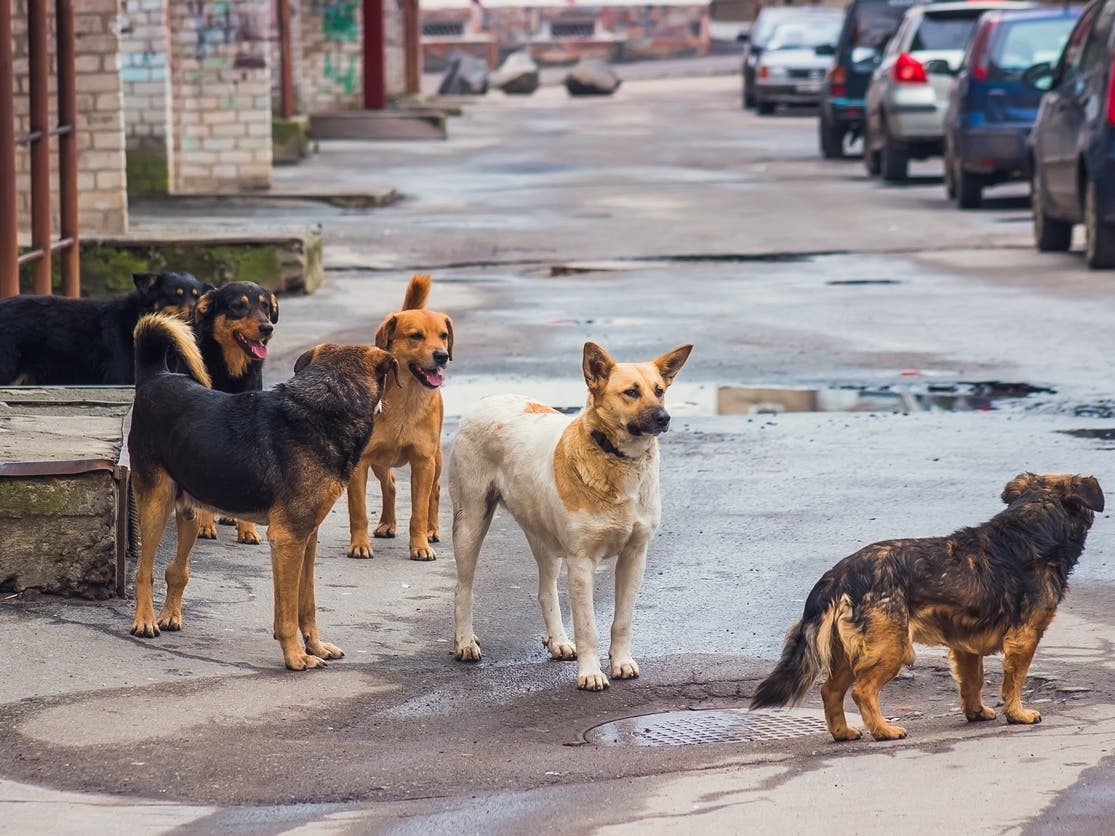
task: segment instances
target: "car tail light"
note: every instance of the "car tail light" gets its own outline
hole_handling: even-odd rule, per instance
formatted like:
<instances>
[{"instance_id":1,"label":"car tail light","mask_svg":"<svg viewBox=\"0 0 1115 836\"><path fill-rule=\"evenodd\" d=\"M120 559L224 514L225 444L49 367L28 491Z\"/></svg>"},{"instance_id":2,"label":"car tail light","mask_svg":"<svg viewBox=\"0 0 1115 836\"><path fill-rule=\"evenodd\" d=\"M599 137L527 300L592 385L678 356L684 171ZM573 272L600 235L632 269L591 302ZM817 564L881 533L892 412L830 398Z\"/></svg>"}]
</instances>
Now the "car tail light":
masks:
<instances>
[{"instance_id":1,"label":"car tail light","mask_svg":"<svg viewBox=\"0 0 1115 836\"><path fill-rule=\"evenodd\" d=\"M970 61L971 65L970 76L979 81L986 81L988 78L991 53L990 47L992 36L996 27L999 23L999 19L995 18L983 24L977 33L973 43Z\"/></svg>"},{"instance_id":2,"label":"car tail light","mask_svg":"<svg viewBox=\"0 0 1115 836\"><path fill-rule=\"evenodd\" d=\"M893 67L893 76L895 81L899 83L927 83L928 79L923 64L908 53L902 53L897 58Z\"/></svg>"},{"instance_id":3,"label":"car tail light","mask_svg":"<svg viewBox=\"0 0 1115 836\"><path fill-rule=\"evenodd\" d=\"M843 97L846 93L846 69L842 66L834 66L829 73L829 87L830 95L836 97Z\"/></svg>"},{"instance_id":4,"label":"car tail light","mask_svg":"<svg viewBox=\"0 0 1115 836\"><path fill-rule=\"evenodd\" d=\"M763 65L758 68L757 77L760 79L767 79L770 74L769 67Z\"/></svg>"},{"instance_id":5,"label":"car tail light","mask_svg":"<svg viewBox=\"0 0 1115 836\"><path fill-rule=\"evenodd\" d=\"M1115 60L1113 60L1109 70L1107 98L1107 118L1108 124L1115 126Z\"/></svg>"}]
</instances>

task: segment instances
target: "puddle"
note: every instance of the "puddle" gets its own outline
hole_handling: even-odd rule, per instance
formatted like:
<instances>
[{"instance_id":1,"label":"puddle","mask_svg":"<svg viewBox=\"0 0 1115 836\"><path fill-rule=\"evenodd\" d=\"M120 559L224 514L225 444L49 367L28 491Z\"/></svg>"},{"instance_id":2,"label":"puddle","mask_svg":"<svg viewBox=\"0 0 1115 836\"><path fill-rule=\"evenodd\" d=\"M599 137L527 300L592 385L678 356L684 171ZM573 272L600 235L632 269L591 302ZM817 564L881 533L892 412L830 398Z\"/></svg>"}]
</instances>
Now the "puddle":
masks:
<instances>
[{"instance_id":1,"label":"puddle","mask_svg":"<svg viewBox=\"0 0 1115 836\"><path fill-rule=\"evenodd\" d=\"M826 387L736 386L679 382L671 387L666 402L674 417L705 417L719 415L779 414L789 412L831 412L904 413L928 411L988 411L996 409L999 401L1019 400L1038 394L1055 394L1054 390L1023 383L997 382L926 383L868 387L853 385ZM519 379L485 377L481 379L450 379L442 390L447 415L460 416L487 395L513 392L552 406L562 412L572 414L582 409L586 398L585 384L581 378L526 381Z\"/></svg>"}]
</instances>

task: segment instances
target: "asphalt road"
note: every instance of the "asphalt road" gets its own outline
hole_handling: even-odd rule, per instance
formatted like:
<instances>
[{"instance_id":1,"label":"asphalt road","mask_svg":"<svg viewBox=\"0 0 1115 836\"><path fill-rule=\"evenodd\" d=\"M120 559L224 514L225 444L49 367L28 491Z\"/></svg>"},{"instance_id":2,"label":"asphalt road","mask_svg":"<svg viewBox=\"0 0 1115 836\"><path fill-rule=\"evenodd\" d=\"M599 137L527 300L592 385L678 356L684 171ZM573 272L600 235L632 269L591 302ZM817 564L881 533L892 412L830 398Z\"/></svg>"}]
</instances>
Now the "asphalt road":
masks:
<instances>
[{"instance_id":1,"label":"asphalt road","mask_svg":"<svg viewBox=\"0 0 1115 836\"><path fill-rule=\"evenodd\" d=\"M1114 491L1111 274L1088 273L1078 254L1038 255L1031 248L1025 186L993 190L984 210L963 213L946 204L937 160L915 165L905 188L866 181L860 160L820 161L814 117L798 114L761 118L740 111L733 77L630 81L614 100L574 101L549 86L528 99L494 96L467 105L446 143L329 143L307 164L278 172L281 182L396 185L406 199L392 207L363 213L302 204L164 208L153 221L206 226L316 220L325 228L328 284L315 296L284 300L267 376L281 381L305 346L324 340L369 341L382 316L398 305L410 270L434 272L433 305L454 315L457 348L445 389L448 447L460 412L486 392L517 391L570 408L581 404L580 345L592 338L621 359L646 360L684 341L697 344L668 401L676 420L662 441L663 525L653 545L634 630L642 677L594 695L575 691L572 665L546 661L533 562L513 522L498 516L478 566L477 625L486 656L478 667L451 660L453 566L449 541L431 565L408 561L405 540L377 541L373 562L344 559L348 522L341 502L322 528L317 589L324 635L348 653L323 672L288 674L270 634L271 589L266 548L207 542L196 549L183 632L145 641L128 636L131 601L5 600L0 619L15 656L0 686L0 830L323 832L754 832L1019 832L1106 832L1111 795L1091 790L1111 775L1115 700L1112 645L1115 533L1107 516L1098 518L1069 596L1040 649L1026 690L1046 720L1034 729L962 722L941 652L927 648L910 675L884 690L884 710L903 717L909 741L834 745L817 727L815 694L779 740L662 746L606 746L598 726L633 716L688 709L692 736L717 730L708 709L739 709L770 666L811 585L833 561L876 539L943 534L997 513L1002 485L1019 470L1089 472ZM725 414L717 408L720 389L763 386L818 390L835 412ZM598 574L597 613L603 636L611 614L610 567ZM998 661L989 661L987 694L998 689Z\"/></svg>"}]
</instances>

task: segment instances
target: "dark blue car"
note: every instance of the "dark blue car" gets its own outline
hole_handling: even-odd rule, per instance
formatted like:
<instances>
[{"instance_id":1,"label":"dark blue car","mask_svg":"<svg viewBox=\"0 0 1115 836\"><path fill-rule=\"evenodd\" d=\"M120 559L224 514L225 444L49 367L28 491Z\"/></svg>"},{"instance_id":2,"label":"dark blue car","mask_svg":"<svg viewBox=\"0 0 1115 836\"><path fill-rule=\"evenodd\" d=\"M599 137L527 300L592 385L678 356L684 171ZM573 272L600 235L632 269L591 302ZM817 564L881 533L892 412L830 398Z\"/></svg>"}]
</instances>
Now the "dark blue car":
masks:
<instances>
[{"instance_id":1,"label":"dark blue car","mask_svg":"<svg viewBox=\"0 0 1115 836\"><path fill-rule=\"evenodd\" d=\"M1036 117L1042 93L1022 78L1025 71L1037 63L1055 64L1083 8L1059 6L1015 11L987 11L976 26L952 90L945 123L945 183L949 198L955 198L962 209L980 207L984 188L998 183L1030 178L1027 138Z\"/></svg>"}]
</instances>

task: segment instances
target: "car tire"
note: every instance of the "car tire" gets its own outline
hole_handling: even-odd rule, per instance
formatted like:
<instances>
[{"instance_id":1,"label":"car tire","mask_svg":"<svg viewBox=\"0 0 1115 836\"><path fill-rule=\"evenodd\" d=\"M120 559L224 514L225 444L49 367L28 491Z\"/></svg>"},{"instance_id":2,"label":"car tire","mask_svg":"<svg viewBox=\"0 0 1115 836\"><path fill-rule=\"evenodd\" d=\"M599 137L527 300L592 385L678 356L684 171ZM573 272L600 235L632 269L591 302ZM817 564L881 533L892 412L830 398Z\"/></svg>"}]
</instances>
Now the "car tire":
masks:
<instances>
[{"instance_id":1,"label":"car tire","mask_svg":"<svg viewBox=\"0 0 1115 836\"><path fill-rule=\"evenodd\" d=\"M828 124L822 116L819 120L819 134L820 148L824 159L842 159L844 155L844 140L846 132L841 126Z\"/></svg>"},{"instance_id":2,"label":"car tire","mask_svg":"<svg viewBox=\"0 0 1115 836\"><path fill-rule=\"evenodd\" d=\"M1108 269L1115 268L1115 224L1107 223L1100 217L1095 181L1088 179L1085 194L1085 260L1090 269Z\"/></svg>"},{"instance_id":3,"label":"car tire","mask_svg":"<svg viewBox=\"0 0 1115 836\"><path fill-rule=\"evenodd\" d=\"M760 101L756 100L755 107L758 114L765 116L771 115L775 112L776 106L773 102Z\"/></svg>"},{"instance_id":4,"label":"car tire","mask_svg":"<svg viewBox=\"0 0 1115 836\"><path fill-rule=\"evenodd\" d=\"M946 144L943 169L943 175L947 199L950 201L956 199L956 189L955 168L951 152L948 145Z\"/></svg>"},{"instance_id":5,"label":"car tire","mask_svg":"<svg viewBox=\"0 0 1115 836\"><path fill-rule=\"evenodd\" d=\"M983 177L964 171L963 167L958 161L955 168L954 185L958 206L962 209L975 209L980 207L982 203L982 194L985 182Z\"/></svg>"},{"instance_id":6,"label":"car tire","mask_svg":"<svg viewBox=\"0 0 1115 836\"><path fill-rule=\"evenodd\" d=\"M1031 200L1035 247L1040 252L1062 252L1070 250L1073 224L1049 217L1045 212L1043 192L1041 186L1040 177L1035 164L1031 184Z\"/></svg>"},{"instance_id":7,"label":"car tire","mask_svg":"<svg viewBox=\"0 0 1115 836\"><path fill-rule=\"evenodd\" d=\"M863 130L863 136L862 140L863 148L863 157L866 171L869 177L879 176L881 168L880 154L873 146L874 141L872 135L869 130L867 121L865 120Z\"/></svg>"},{"instance_id":8,"label":"car tire","mask_svg":"<svg viewBox=\"0 0 1115 836\"><path fill-rule=\"evenodd\" d=\"M908 165L909 159L906 153L891 135L884 121L882 129L883 136L882 148L880 156L880 171L885 182L901 182L906 180L908 176Z\"/></svg>"}]
</instances>

